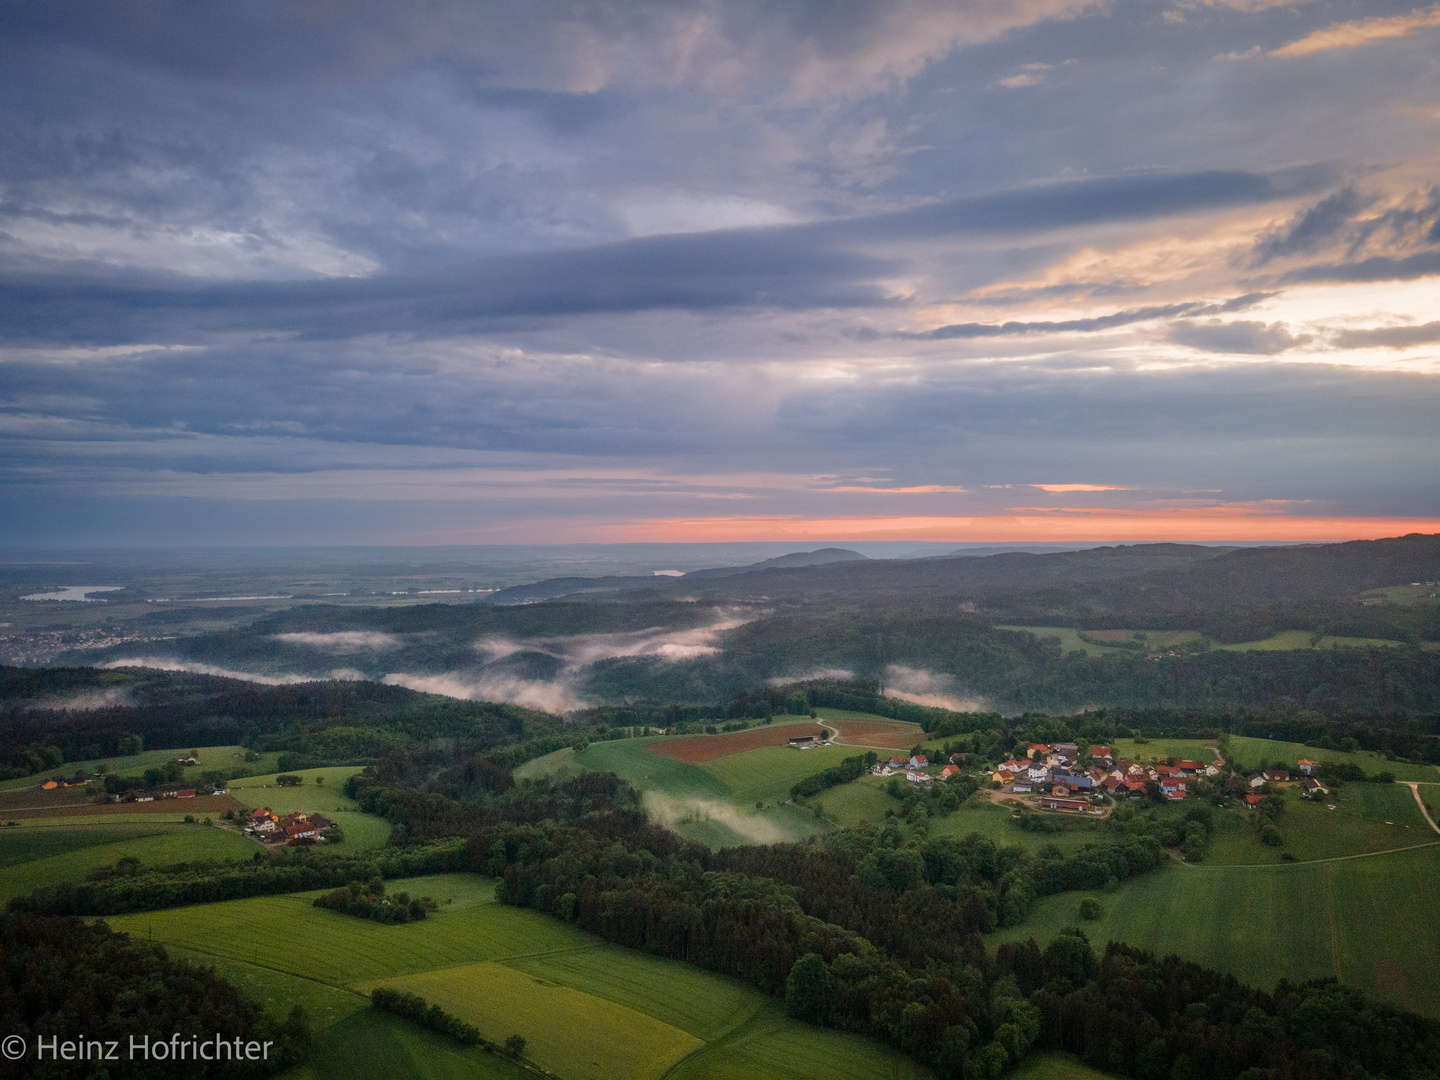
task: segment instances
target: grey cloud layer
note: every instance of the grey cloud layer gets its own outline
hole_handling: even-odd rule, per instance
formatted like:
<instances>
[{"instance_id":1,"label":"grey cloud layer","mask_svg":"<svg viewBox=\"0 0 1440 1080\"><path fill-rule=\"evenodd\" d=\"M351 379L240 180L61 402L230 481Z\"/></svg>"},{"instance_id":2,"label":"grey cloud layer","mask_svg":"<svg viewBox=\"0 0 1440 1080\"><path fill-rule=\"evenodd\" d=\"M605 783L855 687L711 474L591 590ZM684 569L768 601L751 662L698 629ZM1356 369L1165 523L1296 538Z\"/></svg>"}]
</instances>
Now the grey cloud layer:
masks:
<instances>
[{"instance_id":1,"label":"grey cloud layer","mask_svg":"<svg viewBox=\"0 0 1440 1080\"><path fill-rule=\"evenodd\" d=\"M969 487L885 497L884 513L952 513L1014 504L984 486L1085 480L1146 489L1117 501L1223 487L1226 498L1314 499L1354 513L1433 506L1435 379L1294 363L1359 348L1399 357L1437 340L1431 319L1411 310L1314 325L1274 307L1313 285L1415 280L1440 275L1433 35L1286 59L1270 53L1354 14L1341 0L1274 7L1051 0L616 3L612 2L188 3L0 3L0 517L98 536L104 515L185 523L163 505L202 507L224 537L250 514L306 529L296 505L323 503L339 539L365 536L367 500L390 507L411 475L405 521L437 531L528 516L876 512L876 496L822 487ZM1367 15L1407 14L1412 4L1379 0Z\"/></svg>"}]
</instances>

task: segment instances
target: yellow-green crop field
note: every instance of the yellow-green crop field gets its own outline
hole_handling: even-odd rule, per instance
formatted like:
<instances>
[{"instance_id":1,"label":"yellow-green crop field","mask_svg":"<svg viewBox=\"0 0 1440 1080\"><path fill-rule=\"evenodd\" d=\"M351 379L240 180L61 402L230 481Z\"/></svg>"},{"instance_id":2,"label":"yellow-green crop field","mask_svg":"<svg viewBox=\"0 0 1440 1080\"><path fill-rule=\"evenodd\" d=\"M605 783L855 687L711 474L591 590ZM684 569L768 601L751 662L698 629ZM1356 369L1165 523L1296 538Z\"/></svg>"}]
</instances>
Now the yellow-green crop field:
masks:
<instances>
[{"instance_id":1,"label":"yellow-green crop field","mask_svg":"<svg viewBox=\"0 0 1440 1080\"><path fill-rule=\"evenodd\" d=\"M526 1060L564 1079L640 1076L865 1080L921 1076L906 1057L866 1039L807 1026L785 1017L782 1004L742 984L683 964L623 949L543 915L494 903L494 885L475 876L454 874L394 881L388 887L439 899L440 910L422 922L387 927L313 907L313 893L251 899L112 918L112 928L163 943L176 956L207 964L282 1015L297 1003L309 1009L319 1030L313 1060L289 1080L425 1078L516 1076L515 1065L478 1049L458 1047L370 1009L363 991L382 983L410 990L469 1020L496 1042L518 1033L527 1039Z\"/></svg>"}]
</instances>

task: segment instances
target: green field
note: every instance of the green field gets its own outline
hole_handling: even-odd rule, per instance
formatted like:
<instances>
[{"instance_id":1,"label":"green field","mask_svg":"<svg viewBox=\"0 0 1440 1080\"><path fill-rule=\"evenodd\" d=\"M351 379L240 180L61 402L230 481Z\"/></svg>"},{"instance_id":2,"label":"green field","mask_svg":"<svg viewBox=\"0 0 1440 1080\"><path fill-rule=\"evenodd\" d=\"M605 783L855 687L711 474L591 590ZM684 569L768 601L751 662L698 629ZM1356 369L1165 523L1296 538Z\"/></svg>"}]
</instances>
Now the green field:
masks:
<instances>
[{"instance_id":1,"label":"green field","mask_svg":"<svg viewBox=\"0 0 1440 1080\"><path fill-rule=\"evenodd\" d=\"M151 815L129 817L90 819L32 819L12 828L0 829L0 902L57 882L81 880L89 873L128 856L153 866L207 859L247 858L258 849L252 841L233 830L174 821L151 820Z\"/></svg>"},{"instance_id":2,"label":"green field","mask_svg":"<svg viewBox=\"0 0 1440 1080\"><path fill-rule=\"evenodd\" d=\"M1300 759L1355 764L1369 774L1388 771L1398 779L1434 782L1440 781L1440 768L1397 761L1388 761L1382 755L1367 751L1349 753L1295 743L1232 735L1229 740L1230 753L1234 764L1239 768L1254 769L1262 758L1273 764L1283 761L1292 771Z\"/></svg>"},{"instance_id":3,"label":"green field","mask_svg":"<svg viewBox=\"0 0 1440 1080\"><path fill-rule=\"evenodd\" d=\"M1405 647L1403 642L1388 639L1330 636L1302 630L1281 631L1265 639L1229 644L1220 644L1195 631L1126 630L1121 632L1129 635L1140 633L1144 635L1144 652L1158 653L1181 648L1192 652L1197 647L1227 651L1289 651L1315 649ZM1064 653L1086 652L1092 656L1136 655L1141 650L1120 648L1086 639L1081 635L1094 632L1061 627L1018 626L996 626L996 629L1029 632L1039 637L1058 640ZM1440 642L1421 642L1421 648L1440 649Z\"/></svg>"},{"instance_id":4,"label":"green field","mask_svg":"<svg viewBox=\"0 0 1440 1080\"><path fill-rule=\"evenodd\" d=\"M1247 982L1271 988L1280 978L1299 980L1336 976L1386 1001L1440 1019L1440 937L1435 930L1436 881L1440 871L1440 846L1329 862L1243 866L1167 864L1111 893L1065 893L1040 900L1024 923L992 934L990 944L1033 937L1044 946L1062 926L1081 925L1098 948L1110 938L1224 970ZM1093 896L1101 903L1102 918L1083 923L1077 914L1081 900ZM1408 839L1423 843L1424 837L1411 830Z\"/></svg>"},{"instance_id":5,"label":"green field","mask_svg":"<svg viewBox=\"0 0 1440 1080\"><path fill-rule=\"evenodd\" d=\"M948 836L963 837L975 832L1001 846L1017 846L1033 851L1050 843L1067 852L1101 836L1099 822L1075 820L1074 827L1058 833L1036 833L1021 829L1014 822L1010 808L995 805L978 797L972 797L951 814L929 818L929 835L933 838ZM882 827L886 810L900 811L901 803L886 793L887 780L871 776L864 776L857 780L831 789L811 800L822 804L826 819L844 827L866 823Z\"/></svg>"},{"instance_id":6,"label":"green field","mask_svg":"<svg viewBox=\"0 0 1440 1080\"><path fill-rule=\"evenodd\" d=\"M494 903L492 882L459 874L394 881L389 888L438 898L441 910L423 922L389 927L314 908L314 893L244 900L112 918L113 928L164 943L174 955L210 965L279 1014L302 1003L318 1023L317 1046L311 1064L291 1078L510 1076L503 1058L453 1046L369 1009L361 989L381 983L408 988L475 1022L491 1039L523 1034L531 1061L564 1077L656 1075L727 1078L764 1076L848 1080L925 1075L900 1054L861 1038L810 1027L784 1017L782 1004L732 980L612 945L555 919Z\"/></svg>"},{"instance_id":7,"label":"green field","mask_svg":"<svg viewBox=\"0 0 1440 1080\"><path fill-rule=\"evenodd\" d=\"M139 776L148 768L157 768L187 753L184 749L143 751L137 755L66 762L57 768L34 776L0 782L0 790L16 790L34 785L39 777L57 774L72 776L78 768L95 775L103 765L108 772L124 777ZM257 761L245 762L245 748L238 746L197 747L198 765L183 767L183 776L196 783L204 771L215 769L247 773L274 772L277 767L278 752L263 753Z\"/></svg>"},{"instance_id":8,"label":"green field","mask_svg":"<svg viewBox=\"0 0 1440 1080\"><path fill-rule=\"evenodd\" d=\"M1079 636L1081 632L1071 628L1006 625L995 629L1028 632L1042 639L1048 638L1058 640L1063 653L1087 652L1090 656L1111 656L1134 655L1135 650L1115 648L1091 643L1084 640Z\"/></svg>"},{"instance_id":9,"label":"green field","mask_svg":"<svg viewBox=\"0 0 1440 1080\"><path fill-rule=\"evenodd\" d=\"M1177 739L1156 738L1140 742L1130 739L1116 739L1109 746L1117 759L1122 757L1139 763L1157 759L1175 758L1185 760L1193 760L1209 763L1215 761L1215 740Z\"/></svg>"},{"instance_id":10,"label":"green field","mask_svg":"<svg viewBox=\"0 0 1440 1080\"><path fill-rule=\"evenodd\" d=\"M1006 1074L1006 1080L1113 1080L1112 1074L1103 1073L1087 1066L1080 1062L1059 1054L1036 1054L1026 1059L1018 1067Z\"/></svg>"},{"instance_id":11,"label":"green field","mask_svg":"<svg viewBox=\"0 0 1440 1080\"><path fill-rule=\"evenodd\" d=\"M345 781L360 770L356 765L299 770L290 774L300 776L303 783L292 787L281 787L275 784L275 773L234 780L229 786L230 794L249 808L265 806L281 815L293 812L325 814L341 826L343 851L352 852L382 846L388 841L391 827L384 819L362 813L355 802L346 796L344 790ZM324 784L316 783L316 777L323 777Z\"/></svg>"},{"instance_id":12,"label":"green field","mask_svg":"<svg viewBox=\"0 0 1440 1080\"><path fill-rule=\"evenodd\" d=\"M518 780L543 777L564 778L587 771L613 772L645 794L647 810L684 838L715 848L758 842L774 842L803 839L829 827L805 808L784 804L795 780L819 772L862 750L830 746L800 752L788 747L764 747L697 766L647 751L647 747L663 740L654 737L593 743L580 753L567 748L523 764L515 773ZM756 809L755 802L765 802L764 809Z\"/></svg>"},{"instance_id":13,"label":"green field","mask_svg":"<svg viewBox=\"0 0 1440 1080\"><path fill-rule=\"evenodd\" d=\"M1302 800L1297 789L1285 791L1285 811L1276 824L1285 842L1282 848L1267 847L1259 840L1255 812L1242 809L1215 810L1212 843L1203 860L1207 864L1249 865L1281 863L1286 855L1303 862L1382 851L1440 840L1423 820L1409 788L1403 785L1351 784L1346 784L1321 801Z\"/></svg>"}]
</instances>

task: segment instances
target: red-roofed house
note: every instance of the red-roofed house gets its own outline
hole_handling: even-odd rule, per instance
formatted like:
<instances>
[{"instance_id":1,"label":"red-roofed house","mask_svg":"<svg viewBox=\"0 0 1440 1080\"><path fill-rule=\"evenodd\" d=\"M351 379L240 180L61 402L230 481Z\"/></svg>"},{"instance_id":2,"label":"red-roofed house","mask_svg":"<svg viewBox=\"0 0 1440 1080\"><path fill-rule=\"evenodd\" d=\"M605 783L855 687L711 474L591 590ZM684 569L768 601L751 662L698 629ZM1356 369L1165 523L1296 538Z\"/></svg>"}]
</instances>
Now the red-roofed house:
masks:
<instances>
[{"instance_id":1,"label":"red-roofed house","mask_svg":"<svg viewBox=\"0 0 1440 1080\"><path fill-rule=\"evenodd\" d=\"M1299 771L1307 775L1312 775L1314 769L1318 763L1311 760L1301 759L1297 764Z\"/></svg>"},{"instance_id":2,"label":"red-roofed house","mask_svg":"<svg viewBox=\"0 0 1440 1080\"><path fill-rule=\"evenodd\" d=\"M945 766L940 775L942 780L947 780L951 777L958 774L960 771L958 767L952 764L949 764Z\"/></svg>"},{"instance_id":3,"label":"red-roofed house","mask_svg":"<svg viewBox=\"0 0 1440 1080\"><path fill-rule=\"evenodd\" d=\"M913 769L923 768L928 766L928 758L924 755L914 755L909 760L909 767Z\"/></svg>"},{"instance_id":4,"label":"red-roofed house","mask_svg":"<svg viewBox=\"0 0 1440 1080\"><path fill-rule=\"evenodd\" d=\"M1248 807L1255 807L1264 801L1265 796L1251 793L1244 796L1244 799Z\"/></svg>"}]
</instances>

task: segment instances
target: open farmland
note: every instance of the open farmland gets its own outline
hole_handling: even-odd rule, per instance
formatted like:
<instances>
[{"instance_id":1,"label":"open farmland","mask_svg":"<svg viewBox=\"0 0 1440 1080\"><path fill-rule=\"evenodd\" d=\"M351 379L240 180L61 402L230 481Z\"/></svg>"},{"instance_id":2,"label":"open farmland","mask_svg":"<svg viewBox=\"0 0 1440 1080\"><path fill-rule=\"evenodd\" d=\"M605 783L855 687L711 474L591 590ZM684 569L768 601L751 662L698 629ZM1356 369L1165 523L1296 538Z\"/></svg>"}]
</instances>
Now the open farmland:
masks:
<instances>
[{"instance_id":1,"label":"open farmland","mask_svg":"<svg viewBox=\"0 0 1440 1080\"><path fill-rule=\"evenodd\" d=\"M522 765L516 772L517 779L542 777L564 778L586 771L613 772L645 794L647 809L682 837L715 848L751 843L802 839L829 827L804 808L784 804L795 781L839 762L844 756L865 751L832 746L801 750L776 745L734 753L701 766L649 751L666 740L645 738L595 743L580 751L564 749ZM798 730L793 724L780 730Z\"/></svg>"},{"instance_id":2,"label":"open farmland","mask_svg":"<svg viewBox=\"0 0 1440 1080\"><path fill-rule=\"evenodd\" d=\"M1232 762L1239 768L1254 769L1263 760L1273 765L1282 763L1293 771L1298 761L1304 759L1357 765L1368 774L1391 772L1397 779L1431 782L1440 781L1440 769L1435 766L1388 760L1382 755L1368 751L1349 752L1323 749L1298 743L1231 735L1228 743Z\"/></svg>"},{"instance_id":3,"label":"open farmland","mask_svg":"<svg viewBox=\"0 0 1440 1080\"><path fill-rule=\"evenodd\" d=\"M382 846L388 841L391 826L384 819L362 813L356 802L345 794L345 781L360 770L356 765L299 770L291 774L301 777L301 784L282 787L275 783L276 774L237 779L230 784L230 793L248 809L264 806L282 815L294 812L323 814L335 820L341 829L343 849L348 852Z\"/></svg>"},{"instance_id":4,"label":"open farmland","mask_svg":"<svg viewBox=\"0 0 1440 1080\"><path fill-rule=\"evenodd\" d=\"M690 736L651 742L647 748L650 752L692 764L701 764L764 747L785 747L790 739L808 736L820 737L825 734L824 729L813 723L793 723L780 725L765 725L748 730L718 735Z\"/></svg>"},{"instance_id":5,"label":"open farmland","mask_svg":"<svg viewBox=\"0 0 1440 1080\"><path fill-rule=\"evenodd\" d=\"M880 753L886 750L905 752L928 737L920 725L878 717L872 718L852 718L830 717L830 710L816 710L820 715L831 722L839 732L839 740L842 745L873 749Z\"/></svg>"},{"instance_id":6,"label":"open farmland","mask_svg":"<svg viewBox=\"0 0 1440 1080\"><path fill-rule=\"evenodd\" d=\"M1378 998L1431 1017L1440 1017L1440 940L1434 929L1435 884L1440 873L1440 845L1413 850L1323 862L1238 866L1170 863L1112 892L1067 893L1041 899L1024 922L990 935L990 944L1034 937L1043 947L1063 926L1081 925L1094 943L1118 940L1162 954L1173 953L1268 989L1283 977L1295 981L1334 976ZM1102 918L1086 923L1078 916L1079 903L1089 896L1100 902Z\"/></svg>"},{"instance_id":7,"label":"open farmland","mask_svg":"<svg viewBox=\"0 0 1440 1080\"><path fill-rule=\"evenodd\" d=\"M148 769L161 767L188 752L181 749L143 751L136 755L89 759L68 762L49 772L0 782L0 792L32 787L51 773L61 773L72 777L78 769L92 775L106 772L123 777L138 777ZM278 752L260 754L256 761L246 762L246 748L234 745L197 747L198 764L181 768L185 784L197 783L202 773L208 770L223 769L233 773L253 773L274 772L277 767Z\"/></svg>"},{"instance_id":8,"label":"open farmland","mask_svg":"<svg viewBox=\"0 0 1440 1080\"><path fill-rule=\"evenodd\" d=\"M151 866L210 859L247 858L257 849L255 844L234 830L175 821L165 822L152 815L127 819L89 819L76 824L56 823L53 819L0 830L0 902L54 883L80 880L93 871L129 856Z\"/></svg>"},{"instance_id":9,"label":"open farmland","mask_svg":"<svg viewBox=\"0 0 1440 1080\"><path fill-rule=\"evenodd\" d=\"M163 942L177 956L215 965L221 974L266 999L277 1012L302 1003L317 1016L317 1050L301 1076L377 1075L377 1061L403 1070L384 1074L434 1078L511 1075L497 1056L444 1044L400 1021L371 1013L361 990L382 983L414 990L481 1025L489 1037L523 1034L530 1059L564 1079L598 1076L657 1075L674 1065L672 1076L734 1078L762 1076L849 1080L922 1076L906 1058L868 1040L804 1025L785 1016L781 1004L738 982L607 943L552 918L494 903L493 884L467 874L392 881L389 888L438 898L442 908L424 922L384 927L313 907L313 893L252 899L113 918L114 928ZM563 1020L542 1024L543 1008L563 1003ZM337 1073L334 1061L355 1062L356 1073ZM283 923L289 932L282 937L258 929ZM485 991L480 1008L472 994ZM366 1052L357 1057L354 1039Z\"/></svg>"}]
</instances>

